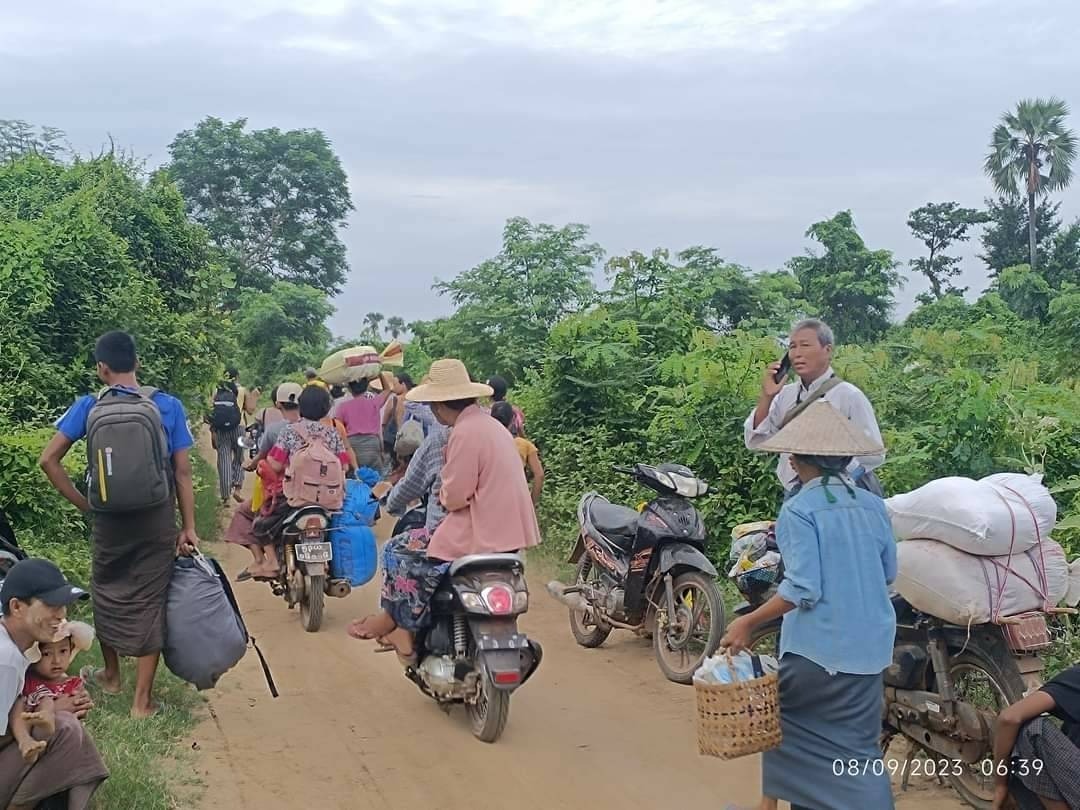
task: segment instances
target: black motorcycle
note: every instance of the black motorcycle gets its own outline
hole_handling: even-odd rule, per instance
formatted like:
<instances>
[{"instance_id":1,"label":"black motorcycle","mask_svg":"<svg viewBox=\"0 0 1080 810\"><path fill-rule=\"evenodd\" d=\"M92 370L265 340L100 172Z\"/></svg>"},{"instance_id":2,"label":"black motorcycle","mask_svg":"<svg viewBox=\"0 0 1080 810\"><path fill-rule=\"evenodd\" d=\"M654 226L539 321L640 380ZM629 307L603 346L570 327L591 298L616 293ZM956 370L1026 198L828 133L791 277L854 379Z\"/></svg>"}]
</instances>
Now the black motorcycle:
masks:
<instances>
[{"instance_id":1,"label":"black motorcycle","mask_svg":"<svg viewBox=\"0 0 1080 810\"><path fill-rule=\"evenodd\" d=\"M416 663L406 666L405 676L447 711L455 704L465 705L474 737L490 744L500 737L508 720L510 695L531 677L542 661L542 646L517 628L518 617L528 611L529 594L524 572L524 558L517 554L484 554L467 556L454 561L431 601L432 623L416 635ZM421 503L399 517L393 535L425 526L426 504Z\"/></svg>"},{"instance_id":2,"label":"black motorcycle","mask_svg":"<svg viewBox=\"0 0 1080 810\"><path fill-rule=\"evenodd\" d=\"M1043 660L1039 651L1050 643L1044 615L1036 614L1002 620L1002 625L988 624L960 627L919 611L897 594L891 600L898 619L892 665L884 672L885 702L881 741L885 753L896 736L907 738L909 765L918 754L926 757L922 767L904 767L903 789L912 771L947 779L970 807L989 810L994 792L993 728L997 713L1042 683ZM750 638L753 653L778 655L781 621L777 620L757 627ZM736 607L736 613L744 616L765 602L775 593L775 585L767 589L742 592L748 599ZM1023 632L1010 632L1013 626L1022 627ZM782 562L778 579L782 579Z\"/></svg>"},{"instance_id":3,"label":"black motorcycle","mask_svg":"<svg viewBox=\"0 0 1080 810\"><path fill-rule=\"evenodd\" d=\"M578 563L574 585L550 582L547 590L570 608L570 628L577 642L588 649L600 646L615 628L631 630L641 635L652 635L657 662L668 680L688 685L701 662L716 651L725 627L724 604L715 580L717 571L705 555L705 528L701 517L690 501L706 493L708 486L683 465L668 464L654 466L639 464L615 469L631 476L637 483L659 494L640 511L613 504L593 491L584 496L579 506L580 536L569 561Z\"/></svg>"}]
</instances>

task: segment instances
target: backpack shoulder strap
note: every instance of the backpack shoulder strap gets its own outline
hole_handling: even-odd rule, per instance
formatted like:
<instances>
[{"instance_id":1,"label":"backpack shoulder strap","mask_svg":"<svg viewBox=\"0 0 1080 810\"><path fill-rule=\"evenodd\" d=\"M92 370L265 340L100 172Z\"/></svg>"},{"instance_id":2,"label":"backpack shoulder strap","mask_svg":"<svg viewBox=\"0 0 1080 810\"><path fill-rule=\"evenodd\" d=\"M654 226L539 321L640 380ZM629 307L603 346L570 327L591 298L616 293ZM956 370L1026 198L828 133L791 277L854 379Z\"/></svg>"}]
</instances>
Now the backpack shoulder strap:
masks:
<instances>
[{"instance_id":1,"label":"backpack shoulder strap","mask_svg":"<svg viewBox=\"0 0 1080 810\"><path fill-rule=\"evenodd\" d=\"M139 395L147 399L152 401L154 396L160 391L156 387L150 386L140 386L138 390Z\"/></svg>"},{"instance_id":2,"label":"backpack shoulder strap","mask_svg":"<svg viewBox=\"0 0 1080 810\"><path fill-rule=\"evenodd\" d=\"M834 375L794 408L786 415L781 423L781 427L786 426L809 407L813 403L821 399L832 390L845 381Z\"/></svg>"}]
</instances>

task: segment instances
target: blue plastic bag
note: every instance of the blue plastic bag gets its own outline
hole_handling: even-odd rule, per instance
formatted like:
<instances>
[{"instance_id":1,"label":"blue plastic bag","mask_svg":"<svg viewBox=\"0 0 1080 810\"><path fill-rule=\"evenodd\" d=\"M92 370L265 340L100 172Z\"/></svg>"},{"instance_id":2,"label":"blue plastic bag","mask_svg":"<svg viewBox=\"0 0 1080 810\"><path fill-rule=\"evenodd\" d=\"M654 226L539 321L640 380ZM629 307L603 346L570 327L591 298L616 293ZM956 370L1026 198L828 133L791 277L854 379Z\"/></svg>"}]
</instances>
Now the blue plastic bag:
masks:
<instances>
[{"instance_id":1,"label":"blue plastic bag","mask_svg":"<svg viewBox=\"0 0 1080 810\"><path fill-rule=\"evenodd\" d=\"M378 510L378 502L373 498L370 487L363 479L348 479L346 483L346 490L342 511L332 517L329 535L332 548L331 573L332 578L347 579L353 587L358 587L373 579L378 567L376 538L371 527Z\"/></svg>"}]
</instances>

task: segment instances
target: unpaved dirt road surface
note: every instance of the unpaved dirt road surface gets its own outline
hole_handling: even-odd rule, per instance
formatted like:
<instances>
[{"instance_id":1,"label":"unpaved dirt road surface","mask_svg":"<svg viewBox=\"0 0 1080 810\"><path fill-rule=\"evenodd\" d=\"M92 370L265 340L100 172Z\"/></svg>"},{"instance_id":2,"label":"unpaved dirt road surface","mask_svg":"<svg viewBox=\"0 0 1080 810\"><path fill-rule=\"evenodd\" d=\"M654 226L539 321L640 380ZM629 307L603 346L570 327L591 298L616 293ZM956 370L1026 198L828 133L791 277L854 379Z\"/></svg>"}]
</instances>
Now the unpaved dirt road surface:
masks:
<instances>
[{"instance_id":1,"label":"unpaved dirt road surface","mask_svg":"<svg viewBox=\"0 0 1080 810\"><path fill-rule=\"evenodd\" d=\"M520 625L544 645L544 662L532 680L513 696L509 722L501 741L488 746L473 739L462 709L447 715L406 680L394 655L372 653L372 644L352 640L345 633L347 622L376 608L379 578L343 600L327 599L324 627L316 634L304 633L298 616L263 583L245 582L234 587L250 631L266 655L282 696L275 700L269 694L256 656L251 651L209 696L207 717L185 743L195 753L183 757L181 766L205 786L193 809L330 810L425 808L452 810L525 810L635 808L724 808L726 802L753 804L760 796L758 757L726 763L697 755L693 688L668 684L654 663L650 642L617 632L600 650L584 650L573 642L564 608L546 594L539 571L531 572L532 604ZM914 778L911 790L898 799L898 807L956 810L965 806L929 781ZM242 547L218 545L210 549L232 575L251 557ZM391 526L384 520L378 533L384 539Z\"/></svg>"}]
</instances>

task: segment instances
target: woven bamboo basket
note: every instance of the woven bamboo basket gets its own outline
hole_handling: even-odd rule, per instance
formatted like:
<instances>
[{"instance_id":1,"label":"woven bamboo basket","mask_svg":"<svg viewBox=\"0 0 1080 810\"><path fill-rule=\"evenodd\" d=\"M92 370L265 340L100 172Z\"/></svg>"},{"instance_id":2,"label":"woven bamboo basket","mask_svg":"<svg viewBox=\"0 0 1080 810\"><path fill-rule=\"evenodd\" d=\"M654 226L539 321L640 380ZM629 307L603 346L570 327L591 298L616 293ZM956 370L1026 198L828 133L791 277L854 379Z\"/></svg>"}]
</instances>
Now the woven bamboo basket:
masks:
<instances>
[{"instance_id":1,"label":"woven bamboo basket","mask_svg":"<svg viewBox=\"0 0 1080 810\"><path fill-rule=\"evenodd\" d=\"M778 674L772 672L762 677L728 684L694 684L697 704L697 726L699 753L729 760L770 750L780 745L782 738L778 689Z\"/></svg>"}]
</instances>

